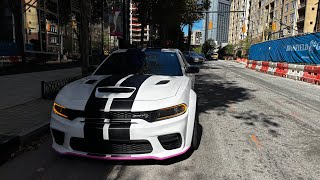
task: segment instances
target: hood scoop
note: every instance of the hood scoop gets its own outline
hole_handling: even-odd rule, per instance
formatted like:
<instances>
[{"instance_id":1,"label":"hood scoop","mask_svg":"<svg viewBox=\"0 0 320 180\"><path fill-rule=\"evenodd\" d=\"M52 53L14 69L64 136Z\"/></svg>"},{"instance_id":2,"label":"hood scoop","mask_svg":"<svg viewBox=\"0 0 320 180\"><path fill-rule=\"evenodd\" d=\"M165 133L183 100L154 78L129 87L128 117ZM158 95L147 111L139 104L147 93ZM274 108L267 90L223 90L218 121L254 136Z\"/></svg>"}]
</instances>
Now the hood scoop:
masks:
<instances>
[{"instance_id":1,"label":"hood scoop","mask_svg":"<svg viewBox=\"0 0 320 180\"><path fill-rule=\"evenodd\" d=\"M97 80L92 79L87 81L86 80L85 84L92 84L96 82Z\"/></svg>"},{"instance_id":2,"label":"hood scoop","mask_svg":"<svg viewBox=\"0 0 320 180\"><path fill-rule=\"evenodd\" d=\"M98 92L103 93L130 93L136 90L134 89L136 88L124 88L120 87L116 88L108 87L101 87L97 89Z\"/></svg>"},{"instance_id":3,"label":"hood scoop","mask_svg":"<svg viewBox=\"0 0 320 180\"><path fill-rule=\"evenodd\" d=\"M155 84L158 85L162 85L166 84L170 82L170 80L162 80L157 83Z\"/></svg>"},{"instance_id":4,"label":"hood scoop","mask_svg":"<svg viewBox=\"0 0 320 180\"><path fill-rule=\"evenodd\" d=\"M127 87L99 87L96 89L95 96L98 98L111 98L109 97L118 98L128 98L133 94L136 89L137 88Z\"/></svg>"}]
</instances>

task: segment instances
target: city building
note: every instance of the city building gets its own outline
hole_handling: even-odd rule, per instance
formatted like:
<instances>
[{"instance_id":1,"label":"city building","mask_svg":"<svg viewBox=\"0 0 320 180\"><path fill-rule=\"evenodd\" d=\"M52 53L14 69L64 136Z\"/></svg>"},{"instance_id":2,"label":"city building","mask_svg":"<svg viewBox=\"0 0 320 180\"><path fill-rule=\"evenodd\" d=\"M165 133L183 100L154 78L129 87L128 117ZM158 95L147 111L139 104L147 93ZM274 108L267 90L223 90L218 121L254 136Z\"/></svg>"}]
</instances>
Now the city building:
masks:
<instances>
[{"instance_id":1,"label":"city building","mask_svg":"<svg viewBox=\"0 0 320 180\"><path fill-rule=\"evenodd\" d=\"M299 17L297 21L297 27L298 33L303 33L314 32L316 22L316 18L318 9L318 5L319 1L317 0L300 0L300 3L298 7L298 13Z\"/></svg>"},{"instance_id":2,"label":"city building","mask_svg":"<svg viewBox=\"0 0 320 180\"><path fill-rule=\"evenodd\" d=\"M255 43L279 38L292 36L301 34L314 32L316 22L317 10L317 0L251 0L249 3L250 7L249 11L245 10L245 21L247 20L247 24L245 24L245 33L242 32L242 27L240 28L230 27L230 31L229 34L236 34L235 30L236 31L244 36L249 36L252 43ZM235 0L232 7L235 10L237 10L237 4L242 4ZM237 20L234 21L232 20L237 18L235 13L234 16L230 18L231 24L237 23ZM231 37L229 39L229 43L236 43L237 39ZM246 12L249 12L248 17L246 17Z\"/></svg>"},{"instance_id":3,"label":"city building","mask_svg":"<svg viewBox=\"0 0 320 180\"><path fill-rule=\"evenodd\" d=\"M208 39L212 39L216 41L218 41L219 44L228 42L229 28L229 21L230 13L227 11L230 11L230 4L231 4L230 0L211 0L211 5L209 11L215 11L215 13L207 13L208 17L209 15L208 22ZM202 34L202 39L201 43L204 43L205 39L205 32L203 29ZM203 26L204 28L206 22L204 17L203 22ZM217 13L216 14L217 11L221 11Z\"/></svg>"},{"instance_id":4,"label":"city building","mask_svg":"<svg viewBox=\"0 0 320 180\"><path fill-rule=\"evenodd\" d=\"M192 30L191 37L191 45L194 46L199 46L201 45L202 35L202 31L200 30L194 30L193 32Z\"/></svg>"},{"instance_id":5,"label":"city building","mask_svg":"<svg viewBox=\"0 0 320 180\"><path fill-rule=\"evenodd\" d=\"M54 60L59 60L62 54L64 54L72 58L80 56L79 47L79 37L80 5L78 0L33 0L11 1L4 0L6 1L0 1L0 24L2 28L0 30L0 54L8 54L8 48L11 48L10 52L13 52L9 55L21 56L23 54L27 61L39 60L43 61ZM118 46L118 36L112 36L110 32L110 25L105 22L104 31L104 49L110 50ZM91 24L90 29L94 35L100 32L98 36L92 35L90 39L91 48L102 50L101 36L101 24ZM23 8L13 11L17 16L21 16L21 23L20 27L16 22L11 9L11 2L19 3L15 6ZM88 1L88 17L91 18L90 14L91 5ZM103 18L108 19L108 14ZM20 32L17 31L21 28Z\"/></svg>"},{"instance_id":6,"label":"city building","mask_svg":"<svg viewBox=\"0 0 320 180\"><path fill-rule=\"evenodd\" d=\"M137 8L131 1L130 3L130 20L129 18L130 24L129 28L130 38L130 44L135 45L139 45L141 41L141 25L138 21L137 13L136 12ZM150 36L150 29L149 25L146 25L144 29L144 44L147 44L149 40Z\"/></svg>"},{"instance_id":7,"label":"city building","mask_svg":"<svg viewBox=\"0 0 320 180\"><path fill-rule=\"evenodd\" d=\"M250 0L233 0L231 3L231 11L244 11L242 12L238 12L230 13L229 32L229 36L228 43L232 44L236 44L243 40L248 36L248 29L253 27L249 27L250 4Z\"/></svg>"}]
</instances>

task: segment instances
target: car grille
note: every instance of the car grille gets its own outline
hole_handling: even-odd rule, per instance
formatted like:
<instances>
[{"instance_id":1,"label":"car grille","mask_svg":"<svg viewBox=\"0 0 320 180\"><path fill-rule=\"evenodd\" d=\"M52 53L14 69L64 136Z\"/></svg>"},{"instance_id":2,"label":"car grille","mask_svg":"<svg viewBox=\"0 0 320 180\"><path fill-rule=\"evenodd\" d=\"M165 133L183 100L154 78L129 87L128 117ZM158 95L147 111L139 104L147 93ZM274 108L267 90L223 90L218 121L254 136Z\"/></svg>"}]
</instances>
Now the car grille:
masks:
<instances>
[{"instance_id":1,"label":"car grille","mask_svg":"<svg viewBox=\"0 0 320 180\"><path fill-rule=\"evenodd\" d=\"M110 119L114 121L121 120L139 119L143 119L149 122L154 122L156 119L156 113L155 111L143 112L138 112L120 111L112 111L108 112L103 112L88 114L87 113L86 118L97 118L106 119Z\"/></svg>"},{"instance_id":2,"label":"car grille","mask_svg":"<svg viewBox=\"0 0 320 180\"><path fill-rule=\"evenodd\" d=\"M77 151L79 151L98 154L140 154L151 153L153 149L149 141L145 140L141 140L119 141L113 141L107 140L97 141L87 140L83 138L79 138L73 137L70 140L70 144L71 148Z\"/></svg>"}]
</instances>

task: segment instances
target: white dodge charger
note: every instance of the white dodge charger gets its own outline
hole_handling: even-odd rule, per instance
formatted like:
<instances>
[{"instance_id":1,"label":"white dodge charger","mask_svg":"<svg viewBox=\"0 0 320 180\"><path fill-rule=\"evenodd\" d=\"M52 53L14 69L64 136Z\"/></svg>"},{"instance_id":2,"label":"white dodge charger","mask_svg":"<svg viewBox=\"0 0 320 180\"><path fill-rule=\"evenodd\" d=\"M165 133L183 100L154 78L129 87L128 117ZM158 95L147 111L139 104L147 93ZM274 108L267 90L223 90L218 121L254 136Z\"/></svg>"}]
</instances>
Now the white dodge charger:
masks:
<instances>
[{"instance_id":1,"label":"white dodge charger","mask_svg":"<svg viewBox=\"0 0 320 180\"><path fill-rule=\"evenodd\" d=\"M128 49L115 51L89 76L76 81L66 86L60 91L55 100L52 112L50 128L53 139L53 149L62 154L114 160L129 160L150 159L161 160L180 155L191 149L197 149L199 145L198 130L198 120L196 111L197 103L197 96L193 89L194 85L194 73L199 72L199 68L188 64L179 50L173 49Z\"/></svg>"}]
</instances>

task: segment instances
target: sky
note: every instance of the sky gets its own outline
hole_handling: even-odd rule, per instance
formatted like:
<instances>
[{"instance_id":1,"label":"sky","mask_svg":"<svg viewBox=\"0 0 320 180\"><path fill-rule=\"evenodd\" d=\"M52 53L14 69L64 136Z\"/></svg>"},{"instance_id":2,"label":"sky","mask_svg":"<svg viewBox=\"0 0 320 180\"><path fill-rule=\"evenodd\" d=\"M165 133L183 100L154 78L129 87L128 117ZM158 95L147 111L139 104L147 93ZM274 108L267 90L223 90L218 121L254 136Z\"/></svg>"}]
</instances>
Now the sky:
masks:
<instances>
[{"instance_id":1,"label":"sky","mask_svg":"<svg viewBox=\"0 0 320 180\"><path fill-rule=\"evenodd\" d=\"M195 22L193 26L192 30L203 30L204 29L203 24L203 20L202 20ZM185 26L183 29L183 31L185 35L186 37L188 33L188 26Z\"/></svg>"}]
</instances>

